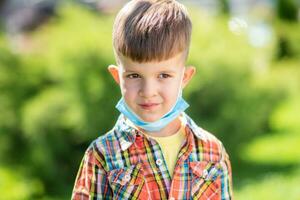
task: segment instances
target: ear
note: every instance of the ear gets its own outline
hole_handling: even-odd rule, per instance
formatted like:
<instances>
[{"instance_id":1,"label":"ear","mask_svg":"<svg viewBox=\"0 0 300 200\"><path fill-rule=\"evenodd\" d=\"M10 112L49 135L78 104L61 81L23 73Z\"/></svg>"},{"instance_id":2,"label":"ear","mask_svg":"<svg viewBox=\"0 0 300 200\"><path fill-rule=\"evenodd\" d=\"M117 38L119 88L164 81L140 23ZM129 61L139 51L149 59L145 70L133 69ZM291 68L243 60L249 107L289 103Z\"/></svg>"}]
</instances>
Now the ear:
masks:
<instances>
[{"instance_id":1,"label":"ear","mask_svg":"<svg viewBox=\"0 0 300 200\"><path fill-rule=\"evenodd\" d=\"M108 67L108 71L109 71L113 78L116 82L118 84L120 84L119 69L117 66L113 65L109 65Z\"/></svg>"},{"instance_id":2,"label":"ear","mask_svg":"<svg viewBox=\"0 0 300 200\"><path fill-rule=\"evenodd\" d=\"M196 72L196 68L193 66L190 66L186 67L186 68L184 72L183 83L183 88L185 88L185 87L190 81Z\"/></svg>"}]
</instances>

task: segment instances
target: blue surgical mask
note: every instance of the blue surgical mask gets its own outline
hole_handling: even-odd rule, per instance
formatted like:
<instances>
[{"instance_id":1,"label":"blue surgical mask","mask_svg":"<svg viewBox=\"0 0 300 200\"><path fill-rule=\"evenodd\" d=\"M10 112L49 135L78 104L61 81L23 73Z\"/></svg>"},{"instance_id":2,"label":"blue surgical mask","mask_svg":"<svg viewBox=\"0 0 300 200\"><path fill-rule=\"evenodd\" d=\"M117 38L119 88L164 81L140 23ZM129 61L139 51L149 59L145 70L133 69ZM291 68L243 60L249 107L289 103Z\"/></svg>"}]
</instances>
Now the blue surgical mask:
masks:
<instances>
[{"instance_id":1,"label":"blue surgical mask","mask_svg":"<svg viewBox=\"0 0 300 200\"><path fill-rule=\"evenodd\" d=\"M172 121L178 117L185 109L189 107L189 105L182 97L182 92L181 89L175 104L170 111L163 116L163 117L158 120L154 122L146 122L140 119L137 114L134 113L129 107L126 103L123 97L120 100L116 106L117 109L126 117L137 126L149 132L157 132L159 131L166 126Z\"/></svg>"}]
</instances>

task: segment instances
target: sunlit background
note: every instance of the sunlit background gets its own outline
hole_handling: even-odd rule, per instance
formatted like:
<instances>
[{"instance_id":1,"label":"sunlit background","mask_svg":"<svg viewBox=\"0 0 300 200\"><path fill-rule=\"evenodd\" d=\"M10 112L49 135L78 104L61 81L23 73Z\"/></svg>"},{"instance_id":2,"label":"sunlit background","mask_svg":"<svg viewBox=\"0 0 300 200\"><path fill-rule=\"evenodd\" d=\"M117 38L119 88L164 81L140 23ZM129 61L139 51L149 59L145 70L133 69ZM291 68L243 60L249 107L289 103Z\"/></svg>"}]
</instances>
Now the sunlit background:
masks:
<instances>
[{"instance_id":1,"label":"sunlit background","mask_svg":"<svg viewBox=\"0 0 300 200\"><path fill-rule=\"evenodd\" d=\"M107 72L106 67L114 62L111 38L113 20L117 10L127 1L117 0L79 0L75 1L35 0L0 0L1 23L0 28L0 199L7 200L40 199L47 200L70 199L72 188L81 159L90 142L111 129L117 119L118 113L114 107L120 97L119 89ZM230 156L232 163L235 200L300 200L300 18L300 0L181 0L189 9L193 24L193 36L188 64L196 66L198 73L184 92L184 97L192 106L186 111L199 125L213 133L222 140Z\"/></svg>"}]
</instances>

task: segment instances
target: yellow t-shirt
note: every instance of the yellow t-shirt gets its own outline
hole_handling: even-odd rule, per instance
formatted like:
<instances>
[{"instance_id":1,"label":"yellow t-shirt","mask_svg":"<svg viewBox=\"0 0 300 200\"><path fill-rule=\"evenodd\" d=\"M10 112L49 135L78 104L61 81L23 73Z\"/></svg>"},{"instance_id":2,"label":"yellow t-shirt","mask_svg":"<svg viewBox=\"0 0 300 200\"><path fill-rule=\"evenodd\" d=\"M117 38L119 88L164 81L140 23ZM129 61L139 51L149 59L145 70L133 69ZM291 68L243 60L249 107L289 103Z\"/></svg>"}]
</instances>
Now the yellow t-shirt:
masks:
<instances>
[{"instance_id":1,"label":"yellow t-shirt","mask_svg":"<svg viewBox=\"0 0 300 200\"><path fill-rule=\"evenodd\" d=\"M170 136L163 137L147 136L150 137L157 141L160 146L164 156L170 175L171 176L173 176L174 166L175 168L176 162L178 157L177 157L181 146L184 140L185 136L184 130L184 126L181 126L181 127L178 132Z\"/></svg>"}]
</instances>

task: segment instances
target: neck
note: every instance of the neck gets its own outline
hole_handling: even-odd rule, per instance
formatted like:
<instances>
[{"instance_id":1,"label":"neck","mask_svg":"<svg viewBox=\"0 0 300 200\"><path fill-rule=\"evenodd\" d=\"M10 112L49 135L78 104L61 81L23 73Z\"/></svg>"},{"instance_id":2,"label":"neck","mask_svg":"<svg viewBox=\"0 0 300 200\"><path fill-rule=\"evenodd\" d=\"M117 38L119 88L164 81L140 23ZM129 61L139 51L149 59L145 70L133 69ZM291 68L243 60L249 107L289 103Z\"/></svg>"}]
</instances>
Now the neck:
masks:
<instances>
[{"instance_id":1,"label":"neck","mask_svg":"<svg viewBox=\"0 0 300 200\"><path fill-rule=\"evenodd\" d=\"M181 122L178 116L176 119L172 121L165 127L164 128L157 132L151 132L144 130L142 130L144 133L150 136L161 137L165 137L170 136L178 132L181 126Z\"/></svg>"}]
</instances>

